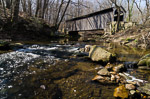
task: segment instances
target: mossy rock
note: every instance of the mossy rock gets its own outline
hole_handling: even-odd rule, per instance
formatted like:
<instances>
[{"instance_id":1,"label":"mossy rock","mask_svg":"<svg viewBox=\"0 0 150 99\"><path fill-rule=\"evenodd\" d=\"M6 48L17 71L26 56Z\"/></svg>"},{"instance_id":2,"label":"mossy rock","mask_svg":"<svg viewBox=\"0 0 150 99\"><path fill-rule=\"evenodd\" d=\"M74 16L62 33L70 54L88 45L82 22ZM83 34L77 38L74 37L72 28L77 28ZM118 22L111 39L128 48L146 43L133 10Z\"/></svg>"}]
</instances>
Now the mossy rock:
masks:
<instances>
[{"instance_id":1,"label":"mossy rock","mask_svg":"<svg viewBox=\"0 0 150 99\"><path fill-rule=\"evenodd\" d=\"M139 60L138 65L139 66L145 66L150 67L150 54L148 54L144 56Z\"/></svg>"},{"instance_id":2,"label":"mossy rock","mask_svg":"<svg viewBox=\"0 0 150 99\"><path fill-rule=\"evenodd\" d=\"M149 92L150 87L150 83L146 83L145 85L138 88L139 91L143 93L145 93L149 95L150 95L150 90Z\"/></svg>"}]
</instances>

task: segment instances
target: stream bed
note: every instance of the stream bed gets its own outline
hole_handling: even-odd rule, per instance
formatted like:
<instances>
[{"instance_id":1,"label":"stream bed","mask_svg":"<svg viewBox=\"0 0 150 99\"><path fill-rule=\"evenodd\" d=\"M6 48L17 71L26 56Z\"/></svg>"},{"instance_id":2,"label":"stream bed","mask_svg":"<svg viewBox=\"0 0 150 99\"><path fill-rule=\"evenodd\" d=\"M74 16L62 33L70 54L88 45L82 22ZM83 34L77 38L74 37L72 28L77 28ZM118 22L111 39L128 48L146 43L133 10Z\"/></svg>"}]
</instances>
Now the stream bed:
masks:
<instances>
[{"instance_id":1,"label":"stream bed","mask_svg":"<svg viewBox=\"0 0 150 99\"><path fill-rule=\"evenodd\" d=\"M87 43L71 43L65 44L51 43L49 44L26 44L21 48L15 50L11 52L0 54L0 99L35 99L33 98L40 99L101 99L99 98L106 99L114 99L113 95L114 89L119 85L113 84L100 84L96 82L90 80L95 76L97 72L102 66L101 64L93 62L89 59L87 53L80 53L80 48L83 48ZM95 44L104 48L112 52L117 54L119 62L136 62L144 55L150 52L145 50L141 50L124 46L119 46L115 44L100 43L98 42L93 44ZM140 79L150 82L150 72L147 70L133 69L131 66L127 72Z\"/></svg>"}]
</instances>

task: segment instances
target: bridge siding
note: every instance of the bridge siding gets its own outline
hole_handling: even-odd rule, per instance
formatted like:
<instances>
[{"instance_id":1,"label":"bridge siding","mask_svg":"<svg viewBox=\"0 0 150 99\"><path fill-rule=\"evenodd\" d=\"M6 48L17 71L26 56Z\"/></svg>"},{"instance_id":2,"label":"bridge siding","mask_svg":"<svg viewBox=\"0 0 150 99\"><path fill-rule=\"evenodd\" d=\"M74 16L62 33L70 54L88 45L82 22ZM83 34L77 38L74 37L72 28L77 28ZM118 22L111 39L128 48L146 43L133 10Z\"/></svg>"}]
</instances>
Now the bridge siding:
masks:
<instances>
[{"instance_id":1,"label":"bridge siding","mask_svg":"<svg viewBox=\"0 0 150 99\"><path fill-rule=\"evenodd\" d=\"M102 29L106 28L106 24L109 22L112 22L114 19L113 14L113 10L112 12L108 12L103 14L99 14L91 17L88 17L83 19L72 21L68 21L66 25L67 30L70 31L74 31L89 30L93 30Z\"/></svg>"}]
</instances>

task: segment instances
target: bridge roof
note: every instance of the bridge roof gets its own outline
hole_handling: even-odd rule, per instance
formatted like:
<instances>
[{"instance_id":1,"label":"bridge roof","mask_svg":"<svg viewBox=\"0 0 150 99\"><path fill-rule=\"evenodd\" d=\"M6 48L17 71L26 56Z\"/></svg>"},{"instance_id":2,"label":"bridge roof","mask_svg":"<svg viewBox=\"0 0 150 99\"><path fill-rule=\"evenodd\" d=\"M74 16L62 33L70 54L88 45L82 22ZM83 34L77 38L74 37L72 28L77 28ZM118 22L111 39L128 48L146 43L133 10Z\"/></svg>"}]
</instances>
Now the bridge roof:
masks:
<instances>
[{"instance_id":1,"label":"bridge roof","mask_svg":"<svg viewBox=\"0 0 150 99\"><path fill-rule=\"evenodd\" d=\"M110 8L109 8L95 12L85 15L77 17L67 20L66 21L66 22L78 20L90 17L100 14L104 14L109 12L113 12L115 10L113 9L117 7L112 7ZM121 9L126 13L126 11L121 5Z\"/></svg>"}]
</instances>

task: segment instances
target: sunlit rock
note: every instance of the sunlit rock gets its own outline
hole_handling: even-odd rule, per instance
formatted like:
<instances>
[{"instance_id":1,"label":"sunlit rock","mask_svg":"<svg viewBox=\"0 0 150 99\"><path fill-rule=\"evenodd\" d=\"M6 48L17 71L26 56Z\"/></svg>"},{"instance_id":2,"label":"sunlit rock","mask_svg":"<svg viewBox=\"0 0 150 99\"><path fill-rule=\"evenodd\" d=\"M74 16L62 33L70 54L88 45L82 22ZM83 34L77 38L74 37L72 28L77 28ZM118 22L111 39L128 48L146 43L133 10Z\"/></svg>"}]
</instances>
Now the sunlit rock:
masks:
<instances>
[{"instance_id":1,"label":"sunlit rock","mask_svg":"<svg viewBox=\"0 0 150 99\"><path fill-rule=\"evenodd\" d=\"M110 75L109 71L105 68L104 68L100 70L99 70L97 74L99 75L106 76L110 76Z\"/></svg>"},{"instance_id":2,"label":"sunlit rock","mask_svg":"<svg viewBox=\"0 0 150 99\"><path fill-rule=\"evenodd\" d=\"M123 99L128 98L128 92L125 87L126 86L122 85L120 86L116 88L115 88L114 92L113 96L114 94L114 97L119 97Z\"/></svg>"},{"instance_id":3,"label":"sunlit rock","mask_svg":"<svg viewBox=\"0 0 150 99\"><path fill-rule=\"evenodd\" d=\"M115 81L115 79L116 79L114 75L111 75L111 81Z\"/></svg>"},{"instance_id":4,"label":"sunlit rock","mask_svg":"<svg viewBox=\"0 0 150 99\"><path fill-rule=\"evenodd\" d=\"M100 76L101 75L97 75L92 79L93 81L98 80L104 80L104 77Z\"/></svg>"},{"instance_id":5,"label":"sunlit rock","mask_svg":"<svg viewBox=\"0 0 150 99\"><path fill-rule=\"evenodd\" d=\"M118 73L111 71L110 74L116 75Z\"/></svg>"},{"instance_id":6,"label":"sunlit rock","mask_svg":"<svg viewBox=\"0 0 150 99\"><path fill-rule=\"evenodd\" d=\"M136 87L132 84L127 84L125 85L126 89L130 90L134 90L135 88Z\"/></svg>"},{"instance_id":7,"label":"sunlit rock","mask_svg":"<svg viewBox=\"0 0 150 99\"><path fill-rule=\"evenodd\" d=\"M127 81L128 84L131 84L136 85L138 83L135 81Z\"/></svg>"},{"instance_id":8,"label":"sunlit rock","mask_svg":"<svg viewBox=\"0 0 150 99\"><path fill-rule=\"evenodd\" d=\"M120 65L113 67L113 71L115 72L119 72L117 73L127 70L125 69L123 64L120 64Z\"/></svg>"},{"instance_id":9,"label":"sunlit rock","mask_svg":"<svg viewBox=\"0 0 150 99\"><path fill-rule=\"evenodd\" d=\"M137 92L134 90L130 90L130 94L133 95Z\"/></svg>"},{"instance_id":10,"label":"sunlit rock","mask_svg":"<svg viewBox=\"0 0 150 99\"><path fill-rule=\"evenodd\" d=\"M93 45L85 45L85 52L89 52L92 46Z\"/></svg>"},{"instance_id":11,"label":"sunlit rock","mask_svg":"<svg viewBox=\"0 0 150 99\"><path fill-rule=\"evenodd\" d=\"M116 59L116 55L113 54L103 49L102 48L95 45L90 48L89 57L93 60L91 61L96 61L109 62L114 62Z\"/></svg>"},{"instance_id":12,"label":"sunlit rock","mask_svg":"<svg viewBox=\"0 0 150 99\"><path fill-rule=\"evenodd\" d=\"M41 85L40 88L45 90L46 89L45 85Z\"/></svg>"}]
</instances>

